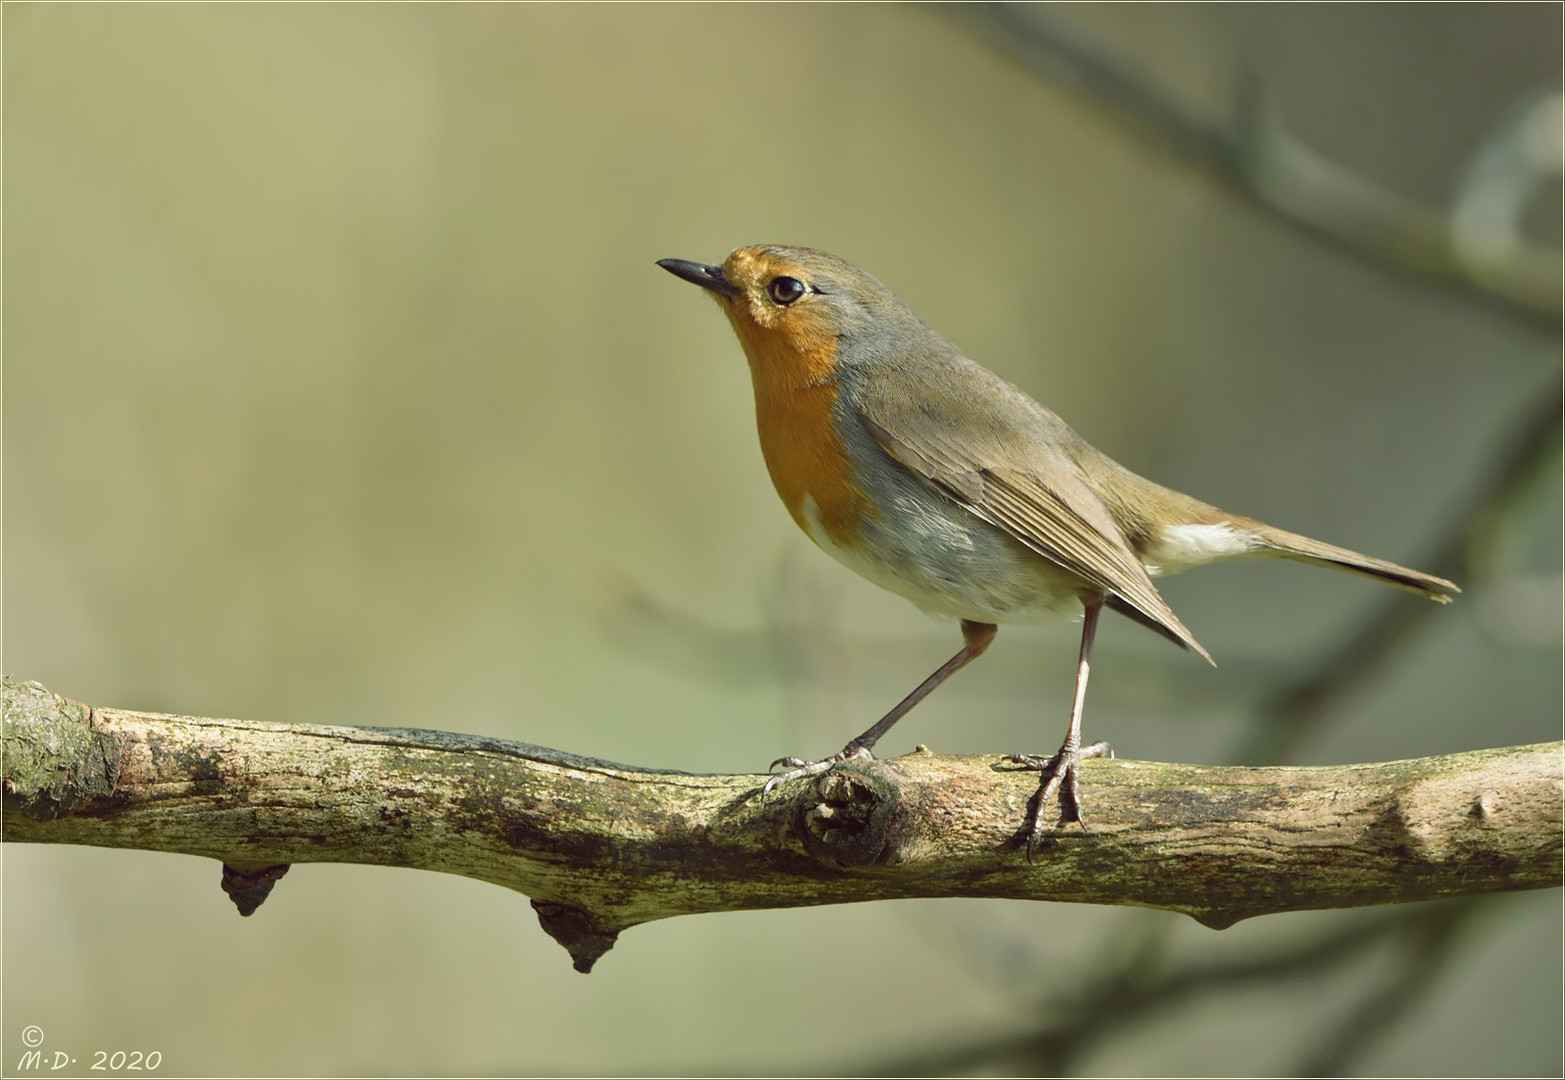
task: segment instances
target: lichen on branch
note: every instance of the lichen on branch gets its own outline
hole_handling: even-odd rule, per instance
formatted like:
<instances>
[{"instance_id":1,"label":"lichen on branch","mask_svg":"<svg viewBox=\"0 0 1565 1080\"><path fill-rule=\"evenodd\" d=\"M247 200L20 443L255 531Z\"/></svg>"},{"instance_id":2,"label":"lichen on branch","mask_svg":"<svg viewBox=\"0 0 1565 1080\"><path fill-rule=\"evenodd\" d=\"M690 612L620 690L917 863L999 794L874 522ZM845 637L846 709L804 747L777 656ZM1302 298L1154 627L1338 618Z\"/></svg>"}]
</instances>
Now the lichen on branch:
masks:
<instances>
[{"instance_id":1,"label":"lichen on branch","mask_svg":"<svg viewBox=\"0 0 1565 1080\"><path fill-rule=\"evenodd\" d=\"M626 927L675 915L911 897L986 896L1159 907L1184 912L1215 928L1261 913L1410 901L1560 885L1562 747L1555 743L1373 764L1302 768L1219 768L1120 760L1085 763L1091 827L1057 829L1030 864L1022 851L1025 809L1038 781L995 756L945 756L922 751L892 759L853 763L761 798L762 776L660 773L526 744L441 731L263 723L134 712L73 703L37 684L4 681L5 840L173 851L216 859L225 865L224 885L244 912L253 911L290 864L346 861L453 873L505 886L529 896L542 924L586 971Z\"/></svg>"}]
</instances>

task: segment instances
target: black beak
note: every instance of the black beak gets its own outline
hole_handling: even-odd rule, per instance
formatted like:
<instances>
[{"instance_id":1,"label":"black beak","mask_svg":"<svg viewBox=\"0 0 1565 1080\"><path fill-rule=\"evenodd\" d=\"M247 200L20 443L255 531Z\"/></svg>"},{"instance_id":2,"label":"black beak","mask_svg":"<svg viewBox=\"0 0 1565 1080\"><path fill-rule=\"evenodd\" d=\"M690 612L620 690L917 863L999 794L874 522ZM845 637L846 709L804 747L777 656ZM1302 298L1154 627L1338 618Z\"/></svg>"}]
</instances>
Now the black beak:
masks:
<instances>
[{"instance_id":1,"label":"black beak","mask_svg":"<svg viewBox=\"0 0 1565 1080\"><path fill-rule=\"evenodd\" d=\"M674 275L725 297L730 297L738 294L739 289L725 279L721 267L680 259L670 258L659 260L657 264Z\"/></svg>"}]
</instances>

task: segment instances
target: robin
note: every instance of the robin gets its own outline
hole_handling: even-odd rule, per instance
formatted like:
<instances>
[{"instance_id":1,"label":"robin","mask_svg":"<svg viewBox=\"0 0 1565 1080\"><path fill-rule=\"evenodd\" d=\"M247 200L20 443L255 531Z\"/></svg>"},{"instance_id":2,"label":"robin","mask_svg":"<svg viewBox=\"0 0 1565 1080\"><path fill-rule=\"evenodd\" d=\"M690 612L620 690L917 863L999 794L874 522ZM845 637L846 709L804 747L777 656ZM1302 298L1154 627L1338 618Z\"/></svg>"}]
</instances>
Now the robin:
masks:
<instances>
[{"instance_id":1,"label":"robin","mask_svg":"<svg viewBox=\"0 0 1565 1080\"><path fill-rule=\"evenodd\" d=\"M1083 821L1078 785L1080 759L1112 754L1105 743L1081 745L1081 720L1095 630L1104 606L1128 617L1211 662L1211 658L1158 593L1153 578L1224 558L1276 556L1349 571L1409 589L1445 604L1459 588L1449 581L1234 515L1144 479L1105 456L1029 395L963 355L872 276L831 254L807 248L765 245L735 249L720 266L667 258L657 265L709 292L726 314L750 364L762 452L776 490L796 523L815 543L846 566L931 613L959 619L964 646L897 705L837 753L816 762L784 757L763 790L824 772L840 761L864 757L903 715L992 644L999 625L1083 612L1079 657L1065 740L1054 756L1012 755L1041 773L1026 823L1028 854L1045 830L1044 809L1059 796L1062 823Z\"/></svg>"}]
</instances>

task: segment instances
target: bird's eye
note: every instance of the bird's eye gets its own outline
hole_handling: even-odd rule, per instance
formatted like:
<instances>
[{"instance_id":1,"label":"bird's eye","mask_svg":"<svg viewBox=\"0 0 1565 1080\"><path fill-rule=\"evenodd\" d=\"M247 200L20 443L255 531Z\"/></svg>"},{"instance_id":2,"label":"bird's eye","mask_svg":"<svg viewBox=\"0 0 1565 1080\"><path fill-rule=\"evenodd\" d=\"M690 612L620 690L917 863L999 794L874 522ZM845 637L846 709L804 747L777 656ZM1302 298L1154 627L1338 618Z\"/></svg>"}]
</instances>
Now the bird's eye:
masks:
<instances>
[{"instance_id":1,"label":"bird's eye","mask_svg":"<svg viewBox=\"0 0 1565 1080\"><path fill-rule=\"evenodd\" d=\"M768 293L775 303L781 306L786 306L792 303L804 295L807 289L803 283L792 277L780 276L771 280L768 285Z\"/></svg>"}]
</instances>

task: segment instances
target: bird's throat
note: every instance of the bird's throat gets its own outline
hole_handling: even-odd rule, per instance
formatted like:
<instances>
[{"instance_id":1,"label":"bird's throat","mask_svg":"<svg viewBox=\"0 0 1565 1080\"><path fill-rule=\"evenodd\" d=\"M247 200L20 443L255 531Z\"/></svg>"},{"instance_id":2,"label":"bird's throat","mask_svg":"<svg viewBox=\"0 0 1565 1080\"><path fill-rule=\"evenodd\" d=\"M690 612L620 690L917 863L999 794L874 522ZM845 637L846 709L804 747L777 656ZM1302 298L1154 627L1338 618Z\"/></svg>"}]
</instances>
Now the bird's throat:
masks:
<instances>
[{"instance_id":1,"label":"bird's throat","mask_svg":"<svg viewBox=\"0 0 1565 1080\"><path fill-rule=\"evenodd\" d=\"M874 509L854 483L851 464L837 427L837 386L835 378L835 340L827 338L811 351L796 349L791 342L770 334L745 330L747 322L742 316L732 319L749 362L755 397L758 430L764 459L776 490L796 523L813 538L813 522L837 545L856 543L861 520Z\"/></svg>"}]
</instances>

